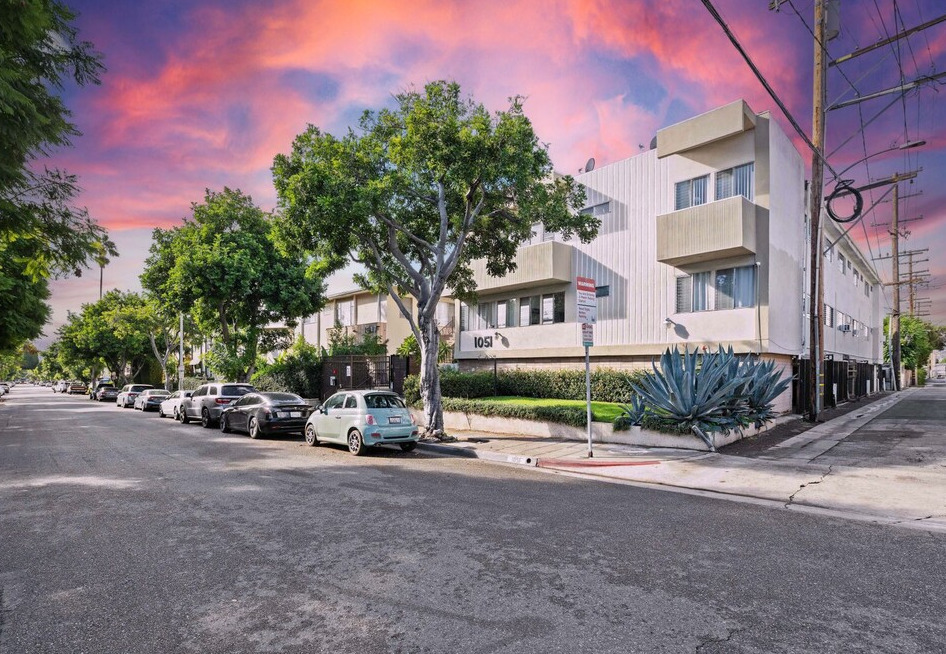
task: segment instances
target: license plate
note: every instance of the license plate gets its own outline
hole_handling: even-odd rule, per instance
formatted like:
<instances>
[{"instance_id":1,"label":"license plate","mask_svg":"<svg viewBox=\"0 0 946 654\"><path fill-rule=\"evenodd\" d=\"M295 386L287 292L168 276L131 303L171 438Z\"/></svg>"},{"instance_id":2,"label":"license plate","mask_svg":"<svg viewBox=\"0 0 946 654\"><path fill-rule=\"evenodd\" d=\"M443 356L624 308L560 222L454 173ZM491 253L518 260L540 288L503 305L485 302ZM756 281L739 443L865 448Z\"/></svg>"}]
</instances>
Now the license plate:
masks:
<instances>
[{"instance_id":1,"label":"license plate","mask_svg":"<svg viewBox=\"0 0 946 654\"><path fill-rule=\"evenodd\" d=\"M290 417L297 418L302 417L302 412L300 411L291 411L290 413Z\"/></svg>"},{"instance_id":2,"label":"license plate","mask_svg":"<svg viewBox=\"0 0 946 654\"><path fill-rule=\"evenodd\" d=\"M389 419L389 424L400 424L401 422L401 417L399 416L390 416Z\"/></svg>"}]
</instances>

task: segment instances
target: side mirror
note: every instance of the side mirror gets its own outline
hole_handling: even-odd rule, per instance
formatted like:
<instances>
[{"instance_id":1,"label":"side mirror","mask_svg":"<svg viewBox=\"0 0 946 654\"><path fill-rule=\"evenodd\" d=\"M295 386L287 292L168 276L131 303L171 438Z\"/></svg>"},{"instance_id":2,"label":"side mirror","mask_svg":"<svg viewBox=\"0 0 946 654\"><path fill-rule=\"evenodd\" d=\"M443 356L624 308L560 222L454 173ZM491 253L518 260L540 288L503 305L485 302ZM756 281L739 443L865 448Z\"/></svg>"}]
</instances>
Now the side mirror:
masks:
<instances>
[{"instance_id":1,"label":"side mirror","mask_svg":"<svg viewBox=\"0 0 946 654\"><path fill-rule=\"evenodd\" d=\"M316 407L315 412L326 415L328 414L328 410L327 407L323 406L319 405L321 406Z\"/></svg>"}]
</instances>

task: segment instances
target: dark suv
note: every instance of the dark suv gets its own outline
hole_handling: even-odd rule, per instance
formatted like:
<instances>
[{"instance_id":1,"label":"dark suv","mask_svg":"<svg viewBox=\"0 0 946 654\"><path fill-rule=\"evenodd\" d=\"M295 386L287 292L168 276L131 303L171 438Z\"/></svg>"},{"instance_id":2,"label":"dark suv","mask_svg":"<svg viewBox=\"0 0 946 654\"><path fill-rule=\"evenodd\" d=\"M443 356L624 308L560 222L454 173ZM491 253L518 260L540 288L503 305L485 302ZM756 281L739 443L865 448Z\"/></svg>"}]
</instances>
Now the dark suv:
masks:
<instances>
[{"instance_id":1,"label":"dark suv","mask_svg":"<svg viewBox=\"0 0 946 654\"><path fill-rule=\"evenodd\" d=\"M185 424L191 420L199 420L204 428L209 428L218 422L223 409L233 401L240 398L246 394L256 390L252 385L241 383L225 383L215 382L202 385L189 397L182 400L178 414L180 422Z\"/></svg>"}]
</instances>

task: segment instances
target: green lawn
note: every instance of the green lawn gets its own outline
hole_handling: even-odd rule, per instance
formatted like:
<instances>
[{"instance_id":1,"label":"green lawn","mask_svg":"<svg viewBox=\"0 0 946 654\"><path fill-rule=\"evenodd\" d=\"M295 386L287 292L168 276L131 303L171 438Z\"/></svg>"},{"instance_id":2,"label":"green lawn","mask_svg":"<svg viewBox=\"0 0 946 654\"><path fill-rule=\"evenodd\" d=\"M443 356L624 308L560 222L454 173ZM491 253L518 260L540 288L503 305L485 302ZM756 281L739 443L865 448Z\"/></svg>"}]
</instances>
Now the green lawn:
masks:
<instances>
[{"instance_id":1,"label":"green lawn","mask_svg":"<svg viewBox=\"0 0 946 654\"><path fill-rule=\"evenodd\" d=\"M482 397L481 400L498 403L515 404L524 406L569 407L578 407L585 408L586 401L574 400L545 399L511 396ZM623 414L621 406L615 403L592 401L592 421L612 423L615 418Z\"/></svg>"}]
</instances>

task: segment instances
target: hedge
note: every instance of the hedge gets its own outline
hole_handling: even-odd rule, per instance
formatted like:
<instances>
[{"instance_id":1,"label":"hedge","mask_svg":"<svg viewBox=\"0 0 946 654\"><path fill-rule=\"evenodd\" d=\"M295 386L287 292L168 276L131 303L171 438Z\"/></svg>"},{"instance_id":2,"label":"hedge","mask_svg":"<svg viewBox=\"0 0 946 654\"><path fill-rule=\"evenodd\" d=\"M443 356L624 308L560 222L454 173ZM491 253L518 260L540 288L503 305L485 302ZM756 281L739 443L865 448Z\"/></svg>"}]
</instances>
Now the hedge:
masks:
<instances>
[{"instance_id":1,"label":"hedge","mask_svg":"<svg viewBox=\"0 0 946 654\"><path fill-rule=\"evenodd\" d=\"M491 372L463 373L444 369L440 378L442 397L447 398L478 398L496 396L518 396L545 399L584 400L586 396L584 370L510 370L500 371L495 375ZM628 382L646 374L643 370L630 372L610 369L601 369L591 372L591 394L594 401L626 403L631 401L632 392ZM412 375L405 380L404 395L409 404L420 402L418 375Z\"/></svg>"},{"instance_id":2,"label":"hedge","mask_svg":"<svg viewBox=\"0 0 946 654\"><path fill-rule=\"evenodd\" d=\"M560 407L526 406L512 404L492 402L488 400L474 399L448 398L443 399L443 410L448 411L471 413L478 415L559 423L583 428L586 424L586 409L577 407Z\"/></svg>"}]
</instances>

